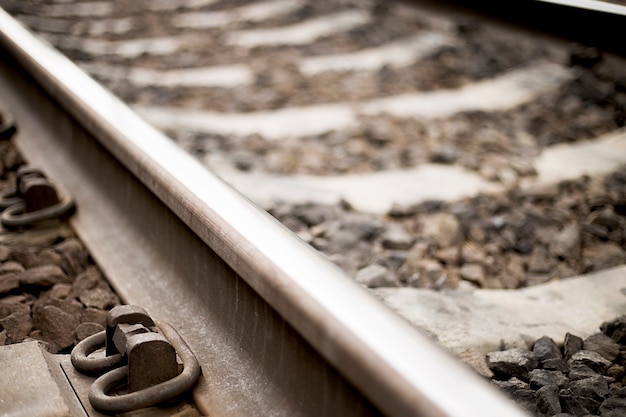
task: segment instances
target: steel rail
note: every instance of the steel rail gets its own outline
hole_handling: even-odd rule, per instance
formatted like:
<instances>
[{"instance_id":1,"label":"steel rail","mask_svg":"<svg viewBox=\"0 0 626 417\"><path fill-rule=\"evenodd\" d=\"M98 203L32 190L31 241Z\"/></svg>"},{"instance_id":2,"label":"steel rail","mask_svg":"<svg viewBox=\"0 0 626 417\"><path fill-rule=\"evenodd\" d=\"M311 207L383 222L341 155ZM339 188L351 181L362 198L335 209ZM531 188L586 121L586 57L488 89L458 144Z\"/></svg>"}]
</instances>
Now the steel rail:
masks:
<instances>
[{"instance_id":1,"label":"steel rail","mask_svg":"<svg viewBox=\"0 0 626 417\"><path fill-rule=\"evenodd\" d=\"M483 16L489 16L523 28L529 28L542 33L548 34L569 42L574 42L623 56L626 55L626 42L623 41L626 24L626 6L597 0L510 0L506 1L492 0L447 0L443 1L423 0L408 0L414 3L430 4L435 7L440 7L444 4L460 7L462 11L473 15L477 12Z\"/></svg>"},{"instance_id":2,"label":"steel rail","mask_svg":"<svg viewBox=\"0 0 626 417\"><path fill-rule=\"evenodd\" d=\"M517 407L478 376L376 300L354 281L162 135L50 46L41 42L0 8L0 41L3 57L0 67L0 105L12 111L21 128L15 141L25 157L67 188L75 199L78 210L71 223L124 301L143 306L152 316L175 326L199 359L204 374L193 395L204 413L217 416L281 415L298 416L313 415L468 416L523 416Z\"/></svg>"}]
</instances>

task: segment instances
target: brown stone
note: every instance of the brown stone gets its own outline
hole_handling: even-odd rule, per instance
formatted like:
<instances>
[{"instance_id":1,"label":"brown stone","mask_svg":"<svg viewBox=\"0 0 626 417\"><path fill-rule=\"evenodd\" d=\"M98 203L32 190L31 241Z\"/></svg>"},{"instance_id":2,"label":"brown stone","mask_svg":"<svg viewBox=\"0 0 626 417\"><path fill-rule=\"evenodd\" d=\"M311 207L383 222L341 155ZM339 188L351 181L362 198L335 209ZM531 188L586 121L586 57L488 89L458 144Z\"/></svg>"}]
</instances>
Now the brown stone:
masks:
<instances>
[{"instance_id":1,"label":"brown stone","mask_svg":"<svg viewBox=\"0 0 626 417\"><path fill-rule=\"evenodd\" d=\"M2 265L0 265L0 274L11 273L20 273L25 271L25 269L23 265L18 262L14 261L7 261L2 263Z\"/></svg>"},{"instance_id":2,"label":"brown stone","mask_svg":"<svg viewBox=\"0 0 626 417\"><path fill-rule=\"evenodd\" d=\"M556 262L553 258L549 256L548 252L542 247L538 247L533 250L527 262L528 273L541 274L548 273L556 266Z\"/></svg>"},{"instance_id":3,"label":"brown stone","mask_svg":"<svg viewBox=\"0 0 626 417\"><path fill-rule=\"evenodd\" d=\"M53 298L61 299L62 300L67 298L71 295L72 289L72 288L71 284L65 283L58 283L53 286L50 291L48 295Z\"/></svg>"},{"instance_id":4,"label":"brown stone","mask_svg":"<svg viewBox=\"0 0 626 417\"><path fill-rule=\"evenodd\" d=\"M112 306L117 303L117 298L112 292L99 288L94 288L96 289L89 290L83 293L79 298L82 303L87 307L92 307L101 309L105 309Z\"/></svg>"},{"instance_id":5,"label":"brown stone","mask_svg":"<svg viewBox=\"0 0 626 417\"><path fill-rule=\"evenodd\" d=\"M104 326L106 325L106 318L107 312L103 310L94 308L85 308L82 315L81 322L89 322L96 323L100 324Z\"/></svg>"},{"instance_id":6,"label":"brown stone","mask_svg":"<svg viewBox=\"0 0 626 417\"><path fill-rule=\"evenodd\" d=\"M33 327L33 322L30 313L25 311L17 311L0 320L0 323L4 329L5 332L10 343L18 343L28 336Z\"/></svg>"},{"instance_id":7,"label":"brown stone","mask_svg":"<svg viewBox=\"0 0 626 417\"><path fill-rule=\"evenodd\" d=\"M441 280L445 273L443 266L438 261L430 259L422 259L418 264L418 269L420 277L426 281L426 283L431 283L433 284Z\"/></svg>"},{"instance_id":8,"label":"brown stone","mask_svg":"<svg viewBox=\"0 0 626 417\"><path fill-rule=\"evenodd\" d=\"M89 267L83 272L78 275L74 280L73 285L74 289L80 291L85 290L89 290L97 287L100 282L104 280L99 270L95 267Z\"/></svg>"},{"instance_id":9,"label":"brown stone","mask_svg":"<svg viewBox=\"0 0 626 417\"><path fill-rule=\"evenodd\" d=\"M43 310L37 327L40 329L45 340L58 346L62 349L72 346L75 340L75 330L79 323L78 318L74 315L69 314L57 307L53 306L45 306Z\"/></svg>"},{"instance_id":10,"label":"brown stone","mask_svg":"<svg viewBox=\"0 0 626 417\"><path fill-rule=\"evenodd\" d=\"M626 373L625 368L622 366L618 364L613 364L608 368L606 372L607 376L614 378L618 380L622 379Z\"/></svg>"},{"instance_id":11,"label":"brown stone","mask_svg":"<svg viewBox=\"0 0 626 417\"><path fill-rule=\"evenodd\" d=\"M486 285L484 269L482 265L478 264L464 264L460 269L460 274L461 278L466 280L477 284L484 288Z\"/></svg>"},{"instance_id":12,"label":"brown stone","mask_svg":"<svg viewBox=\"0 0 626 417\"><path fill-rule=\"evenodd\" d=\"M458 265L460 257L460 252L458 246L452 246L437 250L435 256L442 262L447 266L454 266Z\"/></svg>"},{"instance_id":13,"label":"brown stone","mask_svg":"<svg viewBox=\"0 0 626 417\"><path fill-rule=\"evenodd\" d=\"M50 287L57 283L70 282L70 280L60 267L53 265L46 265L30 268L19 275L21 285L28 285L46 287Z\"/></svg>"},{"instance_id":14,"label":"brown stone","mask_svg":"<svg viewBox=\"0 0 626 417\"><path fill-rule=\"evenodd\" d=\"M77 275L84 271L88 263L88 254L81 242L74 238L68 238L54 247L54 250L61 254L64 258L67 266L68 272L73 275Z\"/></svg>"},{"instance_id":15,"label":"brown stone","mask_svg":"<svg viewBox=\"0 0 626 417\"><path fill-rule=\"evenodd\" d=\"M92 335L100 332L106 329L102 324L90 322L84 322L77 326L75 331L77 340L82 340Z\"/></svg>"},{"instance_id":16,"label":"brown stone","mask_svg":"<svg viewBox=\"0 0 626 417\"><path fill-rule=\"evenodd\" d=\"M0 262L3 262L8 260L11 253L11 251L9 247L5 245L0 244Z\"/></svg>"},{"instance_id":17,"label":"brown stone","mask_svg":"<svg viewBox=\"0 0 626 417\"><path fill-rule=\"evenodd\" d=\"M584 248L583 253L583 260L585 273L609 268L620 265L626 261L626 252L617 244L609 242L610 243L603 243Z\"/></svg>"},{"instance_id":18,"label":"brown stone","mask_svg":"<svg viewBox=\"0 0 626 417\"><path fill-rule=\"evenodd\" d=\"M424 217L421 222L422 224L422 234L436 242L441 247L456 245L462 242L462 234L461 225L458 219L455 215L447 213L435 213Z\"/></svg>"},{"instance_id":19,"label":"brown stone","mask_svg":"<svg viewBox=\"0 0 626 417\"><path fill-rule=\"evenodd\" d=\"M10 256L9 255L9 260L17 262L22 265L27 269L31 267L31 266L35 266L37 262L35 250L31 248L12 248Z\"/></svg>"},{"instance_id":20,"label":"brown stone","mask_svg":"<svg viewBox=\"0 0 626 417\"><path fill-rule=\"evenodd\" d=\"M510 289L516 289L522 287L526 281L525 262L523 256L512 254L507 256L505 271L502 277L502 281L505 288Z\"/></svg>"},{"instance_id":21,"label":"brown stone","mask_svg":"<svg viewBox=\"0 0 626 417\"><path fill-rule=\"evenodd\" d=\"M581 244L581 235L580 228L576 223L568 225L562 230L554 235L549 243L549 251L551 255L563 258L577 258L580 256Z\"/></svg>"},{"instance_id":22,"label":"brown stone","mask_svg":"<svg viewBox=\"0 0 626 417\"><path fill-rule=\"evenodd\" d=\"M32 314L37 328L43 328L36 324L43 321L42 315L45 307L53 306L75 317L79 321L82 316L84 308L81 303L74 299L62 299L51 297L49 292L44 296L40 297L35 303L32 310Z\"/></svg>"},{"instance_id":23,"label":"brown stone","mask_svg":"<svg viewBox=\"0 0 626 417\"><path fill-rule=\"evenodd\" d=\"M60 254L50 249L46 248L36 253L32 264L31 262L30 267L40 266L55 265L61 267L63 259Z\"/></svg>"},{"instance_id":24,"label":"brown stone","mask_svg":"<svg viewBox=\"0 0 626 417\"><path fill-rule=\"evenodd\" d=\"M5 299L0 300L0 319L5 317L16 312L23 312L30 313L30 307L25 304L17 302L9 302Z\"/></svg>"},{"instance_id":25,"label":"brown stone","mask_svg":"<svg viewBox=\"0 0 626 417\"><path fill-rule=\"evenodd\" d=\"M484 263L486 256L484 252L479 245L473 242L466 242L463 246L461 252L461 257L464 263Z\"/></svg>"},{"instance_id":26,"label":"brown stone","mask_svg":"<svg viewBox=\"0 0 626 417\"><path fill-rule=\"evenodd\" d=\"M0 294L4 294L9 292L19 287L20 281L17 274L13 273L6 273L0 276Z\"/></svg>"}]
</instances>

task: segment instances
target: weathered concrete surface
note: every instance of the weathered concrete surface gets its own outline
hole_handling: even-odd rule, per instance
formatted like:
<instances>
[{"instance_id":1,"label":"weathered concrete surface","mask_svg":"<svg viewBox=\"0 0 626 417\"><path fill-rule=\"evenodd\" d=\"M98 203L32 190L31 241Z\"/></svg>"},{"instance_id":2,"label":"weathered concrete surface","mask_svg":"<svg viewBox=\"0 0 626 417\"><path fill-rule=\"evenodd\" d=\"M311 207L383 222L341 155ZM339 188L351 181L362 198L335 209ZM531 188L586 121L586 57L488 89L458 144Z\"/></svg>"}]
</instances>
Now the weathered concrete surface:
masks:
<instances>
[{"instance_id":1,"label":"weathered concrete surface","mask_svg":"<svg viewBox=\"0 0 626 417\"><path fill-rule=\"evenodd\" d=\"M583 276L562 280L519 290L461 290L440 292L411 288L382 288L373 290L374 294L390 307L480 372L489 375L484 358L487 353L501 348L526 347L541 335L550 337L561 344L566 332L585 337L597 332L601 323L626 313L626 297L623 291L626 286L626 266Z\"/></svg>"},{"instance_id":2,"label":"weathered concrete surface","mask_svg":"<svg viewBox=\"0 0 626 417\"><path fill-rule=\"evenodd\" d=\"M49 365L40 347L39 342L25 342L25 343L3 346L0 350L0 415L4 417L68 417L72 415L68 406L50 370Z\"/></svg>"}]
</instances>

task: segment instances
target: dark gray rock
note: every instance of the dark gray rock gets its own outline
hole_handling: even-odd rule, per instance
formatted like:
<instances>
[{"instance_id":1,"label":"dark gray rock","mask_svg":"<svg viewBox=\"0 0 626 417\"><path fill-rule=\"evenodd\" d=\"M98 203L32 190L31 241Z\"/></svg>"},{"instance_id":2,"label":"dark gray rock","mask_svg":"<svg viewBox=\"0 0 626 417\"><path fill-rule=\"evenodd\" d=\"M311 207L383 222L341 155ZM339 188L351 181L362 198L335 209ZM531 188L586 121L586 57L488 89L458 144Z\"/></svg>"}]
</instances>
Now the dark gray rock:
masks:
<instances>
[{"instance_id":1,"label":"dark gray rock","mask_svg":"<svg viewBox=\"0 0 626 417\"><path fill-rule=\"evenodd\" d=\"M573 354L581 350L582 350L583 342L582 338L569 333L566 333L564 340L563 349L563 355L566 360L569 360Z\"/></svg>"},{"instance_id":2,"label":"dark gray rock","mask_svg":"<svg viewBox=\"0 0 626 417\"><path fill-rule=\"evenodd\" d=\"M570 389L573 394L582 397L588 397L600 402L604 400L609 392L609 388L605 379L601 375L587 378L570 382ZM588 410L592 412L596 410Z\"/></svg>"},{"instance_id":3,"label":"dark gray rock","mask_svg":"<svg viewBox=\"0 0 626 417\"><path fill-rule=\"evenodd\" d=\"M559 396L560 400L561 408L563 412L571 414L575 416L585 416L591 413L583 406L583 405L578 399L569 389L565 389L560 391Z\"/></svg>"},{"instance_id":4,"label":"dark gray rock","mask_svg":"<svg viewBox=\"0 0 626 417\"><path fill-rule=\"evenodd\" d=\"M587 412L586 416L595 416L598 414L601 403L596 400L592 398L586 397L581 397L577 397L578 402Z\"/></svg>"},{"instance_id":5,"label":"dark gray rock","mask_svg":"<svg viewBox=\"0 0 626 417\"><path fill-rule=\"evenodd\" d=\"M609 397L603 401L599 409L600 417L621 417L626 416L626 388L621 388L619 389L611 389L609 393Z\"/></svg>"},{"instance_id":6,"label":"dark gray rock","mask_svg":"<svg viewBox=\"0 0 626 417\"><path fill-rule=\"evenodd\" d=\"M487 364L489 368L496 376L500 375L517 377L526 380L528 379L528 373L532 370L537 367L537 360L533 353L527 350L519 348L515 348L509 350L493 352L487 354Z\"/></svg>"},{"instance_id":7,"label":"dark gray rock","mask_svg":"<svg viewBox=\"0 0 626 417\"><path fill-rule=\"evenodd\" d=\"M537 390L536 395L536 412L540 415L552 416L561 412L561 408L559 394L559 387L555 385L546 385Z\"/></svg>"},{"instance_id":8,"label":"dark gray rock","mask_svg":"<svg viewBox=\"0 0 626 417\"><path fill-rule=\"evenodd\" d=\"M529 372L529 377L530 387L535 390L537 390L545 386L551 385L555 385L562 389L563 388L567 388L569 384L568 378L560 371L556 371L541 369L535 369Z\"/></svg>"},{"instance_id":9,"label":"dark gray rock","mask_svg":"<svg viewBox=\"0 0 626 417\"><path fill-rule=\"evenodd\" d=\"M550 370L554 370L564 372L564 373L568 371L568 367L566 361L563 359L545 359L541 364L543 368L543 369Z\"/></svg>"},{"instance_id":10,"label":"dark gray rock","mask_svg":"<svg viewBox=\"0 0 626 417\"><path fill-rule=\"evenodd\" d=\"M515 391L511 394L511 398L520 406L527 411L532 414L536 414L536 392L531 389L522 390L524 389Z\"/></svg>"},{"instance_id":11,"label":"dark gray rock","mask_svg":"<svg viewBox=\"0 0 626 417\"><path fill-rule=\"evenodd\" d=\"M529 383L522 380L516 377L511 378L503 381L499 380L492 380L492 383L504 392L510 394L518 390L526 390L530 389Z\"/></svg>"},{"instance_id":12,"label":"dark gray rock","mask_svg":"<svg viewBox=\"0 0 626 417\"><path fill-rule=\"evenodd\" d=\"M549 359L562 359L562 355L560 350L556 343L551 338L544 336L534 342L532 350L540 364Z\"/></svg>"},{"instance_id":13,"label":"dark gray rock","mask_svg":"<svg viewBox=\"0 0 626 417\"><path fill-rule=\"evenodd\" d=\"M570 368L577 365L583 365L587 366L594 371L601 373L607 370L611 366L611 362L606 359L598 353L593 351L584 350L580 350L572 355L568 362Z\"/></svg>"},{"instance_id":14,"label":"dark gray rock","mask_svg":"<svg viewBox=\"0 0 626 417\"><path fill-rule=\"evenodd\" d=\"M626 344L626 316L622 316L616 319L603 323L600 327L601 331L606 335L616 342L620 344Z\"/></svg>"},{"instance_id":15,"label":"dark gray rock","mask_svg":"<svg viewBox=\"0 0 626 417\"><path fill-rule=\"evenodd\" d=\"M568 378L572 381L576 380L585 379L591 377L599 376L600 374L592 369L588 366L580 363L575 363L570 366L568 370Z\"/></svg>"},{"instance_id":16,"label":"dark gray rock","mask_svg":"<svg viewBox=\"0 0 626 417\"><path fill-rule=\"evenodd\" d=\"M601 417L622 417L626 416L626 398L614 398L612 397L607 399L601 404L599 408L599 412Z\"/></svg>"},{"instance_id":17,"label":"dark gray rock","mask_svg":"<svg viewBox=\"0 0 626 417\"><path fill-rule=\"evenodd\" d=\"M619 345L612 339L603 333L597 333L590 336L583 341L583 349L596 352L603 356L603 357L609 361L612 361L616 359L620 351Z\"/></svg>"}]
</instances>

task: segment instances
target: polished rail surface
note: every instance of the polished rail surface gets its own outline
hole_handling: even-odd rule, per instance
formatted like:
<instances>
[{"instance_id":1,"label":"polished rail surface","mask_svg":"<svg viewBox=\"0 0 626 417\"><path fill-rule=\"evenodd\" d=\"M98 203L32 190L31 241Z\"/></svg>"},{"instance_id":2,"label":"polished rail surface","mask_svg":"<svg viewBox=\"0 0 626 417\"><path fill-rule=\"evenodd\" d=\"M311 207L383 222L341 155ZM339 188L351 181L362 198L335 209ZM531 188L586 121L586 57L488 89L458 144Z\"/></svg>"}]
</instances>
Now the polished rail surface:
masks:
<instances>
[{"instance_id":1,"label":"polished rail surface","mask_svg":"<svg viewBox=\"0 0 626 417\"><path fill-rule=\"evenodd\" d=\"M202 364L203 377L193 396L203 411L211 415L384 415L399 416L520 416L525 415L487 383L373 298L349 277L177 147L59 53L38 40L0 8L0 44L3 50L0 78L1 105L12 111L21 127L16 143L29 161L45 170L72 193L79 209L71 222L124 301L144 306L150 314L177 327Z\"/></svg>"}]
</instances>

